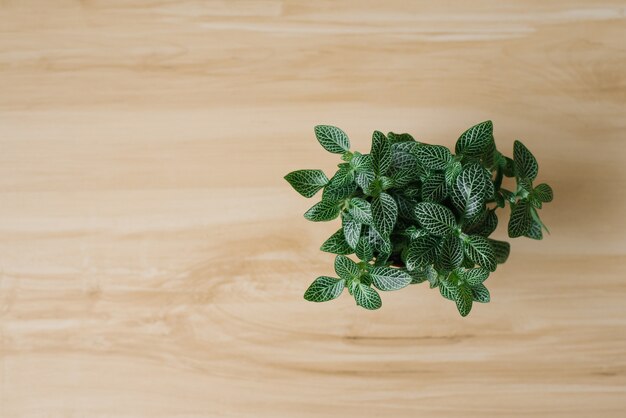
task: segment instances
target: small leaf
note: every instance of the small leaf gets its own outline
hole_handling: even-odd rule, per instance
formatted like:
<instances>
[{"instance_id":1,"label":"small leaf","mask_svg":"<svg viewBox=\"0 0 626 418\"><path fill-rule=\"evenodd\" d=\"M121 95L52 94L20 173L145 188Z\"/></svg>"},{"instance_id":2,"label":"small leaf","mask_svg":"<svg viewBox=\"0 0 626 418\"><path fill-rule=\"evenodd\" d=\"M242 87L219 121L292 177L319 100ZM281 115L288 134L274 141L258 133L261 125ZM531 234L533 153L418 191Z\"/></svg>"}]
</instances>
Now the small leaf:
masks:
<instances>
[{"instance_id":1,"label":"small leaf","mask_svg":"<svg viewBox=\"0 0 626 418\"><path fill-rule=\"evenodd\" d=\"M379 294L373 289L361 283L357 283L353 291L353 295L358 306L360 306L366 309L371 310L379 309L382 304Z\"/></svg>"},{"instance_id":2,"label":"small leaf","mask_svg":"<svg viewBox=\"0 0 626 418\"><path fill-rule=\"evenodd\" d=\"M535 220L531 221L531 227L529 231L524 235L527 237L537 240L542 240L543 238L542 227L540 223L536 222L534 221Z\"/></svg>"},{"instance_id":3,"label":"small leaf","mask_svg":"<svg viewBox=\"0 0 626 418\"><path fill-rule=\"evenodd\" d=\"M335 271L340 278L347 280L351 279L358 276L360 272L359 266L354 261L347 257L343 255L339 255L335 258L334 267Z\"/></svg>"},{"instance_id":4,"label":"small leaf","mask_svg":"<svg viewBox=\"0 0 626 418\"><path fill-rule=\"evenodd\" d=\"M446 183L450 186L456 185L456 180L458 176L461 172L463 167L461 163L457 161L454 161L448 165L445 170L445 177Z\"/></svg>"},{"instance_id":5,"label":"small leaf","mask_svg":"<svg viewBox=\"0 0 626 418\"><path fill-rule=\"evenodd\" d=\"M319 125L314 128L316 137L323 148L332 153L341 154L344 152L349 150L350 144L348 136L340 129L336 127L327 125Z\"/></svg>"},{"instance_id":6,"label":"small leaf","mask_svg":"<svg viewBox=\"0 0 626 418\"><path fill-rule=\"evenodd\" d=\"M359 240L355 249L355 253L359 259L363 261L368 262L373 258L373 249L369 242L368 238L367 238L366 234L362 233L361 237Z\"/></svg>"},{"instance_id":7,"label":"small leaf","mask_svg":"<svg viewBox=\"0 0 626 418\"><path fill-rule=\"evenodd\" d=\"M442 244L441 252L439 258L442 267L446 270L450 271L461 265L464 255L462 241L455 235L450 234L445 237Z\"/></svg>"},{"instance_id":8,"label":"small leaf","mask_svg":"<svg viewBox=\"0 0 626 418\"><path fill-rule=\"evenodd\" d=\"M553 191L551 187L547 184L543 183L535 187L533 192L534 194L540 201L545 203L550 202L553 200Z\"/></svg>"},{"instance_id":9,"label":"small leaf","mask_svg":"<svg viewBox=\"0 0 626 418\"><path fill-rule=\"evenodd\" d=\"M456 227L456 221L451 210L444 206L439 204L427 202L420 202L415 207L415 215L420 224L425 230L434 235L442 236L452 232Z\"/></svg>"},{"instance_id":10,"label":"small leaf","mask_svg":"<svg viewBox=\"0 0 626 418\"><path fill-rule=\"evenodd\" d=\"M329 180L323 171L315 169L306 169L304 170L299 170L291 172L284 177L297 192L303 196L309 198L316 194L319 190L327 184Z\"/></svg>"},{"instance_id":11,"label":"small leaf","mask_svg":"<svg viewBox=\"0 0 626 418\"><path fill-rule=\"evenodd\" d=\"M372 138L372 145L370 154L372 159L372 166L376 174L380 176L386 174L392 163L391 144L382 132L374 131Z\"/></svg>"},{"instance_id":12,"label":"small leaf","mask_svg":"<svg viewBox=\"0 0 626 418\"><path fill-rule=\"evenodd\" d=\"M338 279L325 276L321 276L314 280L313 282L306 291L304 295L304 299L314 302L323 302L335 299L341 294L345 286L346 281L343 279Z\"/></svg>"},{"instance_id":13,"label":"small leaf","mask_svg":"<svg viewBox=\"0 0 626 418\"><path fill-rule=\"evenodd\" d=\"M327 185L324 190L322 195L322 199L331 202L338 202L342 200L347 199L355 193L357 189L357 185L354 183L349 183L347 184L338 186L330 184Z\"/></svg>"},{"instance_id":14,"label":"small leaf","mask_svg":"<svg viewBox=\"0 0 626 418\"><path fill-rule=\"evenodd\" d=\"M358 185L362 189L365 194L370 195L372 191L372 185L375 179L375 175L373 171L367 170L357 172L355 180Z\"/></svg>"},{"instance_id":15,"label":"small leaf","mask_svg":"<svg viewBox=\"0 0 626 418\"><path fill-rule=\"evenodd\" d=\"M344 236L343 229L340 229L324 242L321 247L321 251L328 252L334 254L343 255L347 255L353 253L354 251L347 242Z\"/></svg>"},{"instance_id":16,"label":"small leaf","mask_svg":"<svg viewBox=\"0 0 626 418\"><path fill-rule=\"evenodd\" d=\"M412 279L411 284L421 283L427 280L431 281L436 280L438 275L436 271L431 264L426 266L409 271L409 275L410 275Z\"/></svg>"},{"instance_id":17,"label":"small leaf","mask_svg":"<svg viewBox=\"0 0 626 418\"><path fill-rule=\"evenodd\" d=\"M411 276L405 271L399 269L387 267L375 267L369 272L374 286L381 290L386 291L397 290L407 286L411 283Z\"/></svg>"},{"instance_id":18,"label":"small leaf","mask_svg":"<svg viewBox=\"0 0 626 418\"><path fill-rule=\"evenodd\" d=\"M422 201L428 201L438 203L442 201L447 197L448 193L448 186L446 182L444 174L439 172L434 172L424 181L421 192L422 192Z\"/></svg>"},{"instance_id":19,"label":"small leaf","mask_svg":"<svg viewBox=\"0 0 626 418\"><path fill-rule=\"evenodd\" d=\"M509 237L514 238L526 235L530 230L532 226L532 220L530 212L530 206L528 200L523 199L512 205L512 208L508 226L508 233Z\"/></svg>"},{"instance_id":20,"label":"small leaf","mask_svg":"<svg viewBox=\"0 0 626 418\"><path fill-rule=\"evenodd\" d=\"M439 283L439 287L440 293L443 297L452 301L456 301L457 297L457 286L449 281L447 280L440 280Z\"/></svg>"},{"instance_id":21,"label":"small leaf","mask_svg":"<svg viewBox=\"0 0 626 418\"><path fill-rule=\"evenodd\" d=\"M483 284L478 284L480 285L474 286L471 289L472 297L474 301L482 303L488 303L490 300L490 294L488 290Z\"/></svg>"},{"instance_id":22,"label":"small leaf","mask_svg":"<svg viewBox=\"0 0 626 418\"><path fill-rule=\"evenodd\" d=\"M452 159L452 155L450 151L447 147L438 145L420 145L415 150L415 154L422 166L428 169L435 170L445 170L447 165Z\"/></svg>"},{"instance_id":23,"label":"small leaf","mask_svg":"<svg viewBox=\"0 0 626 418\"><path fill-rule=\"evenodd\" d=\"M455 205L460 211L464 213L465 218L472 218L482 210L490 190L490 185L493 186L484 169L480 164L470 164L465 167L457 178L455 187L453 189L453 200Z\"/></svg>"},{"instance_id":24,"label":"small leaf","mask_svg":"<svg viewBox=\"0 0 626 418\"><path fill-rule=\"evenodd\" d=\"M413 153L414 149L419 145L415 142L402 142L392 144L392 167L399 170L411 169L416 171L418 177L421 171L418 165L417 157Z\"/></svg>"},{"instance_id":25,"label":"small leaf","mask_svg":"<svg viewBox=\"0 0 626 418\"><path fill-rule=\"evenodd\" d=\"M497 265L494 251L489 241L485 237L474 235L470 235L465 242L465 252L469 259L475 263L491 271L495 271Z\"/></svg>"},{"instance_id":26,"label":"small leaf","mask_svg":"<svg viewBox=\"0 0 626 418\"><path fill-rule=\"evenodd\" d=\"M373 221L372 217L371 204L367 201L361 198L352 198L350 201L350 205L348 211L353 218L357 221L363 224L367 225L371 225Z\"/></svg>"},{"instance_id":27,"label":"small leaf","mask_svg":"<svg viewBox=\"0 0 626 418\"><path fill-rule=\"evenodd\" d=\"M371 169L371 156L367 154L362 154L356 151L350 161L350 166L356 170L357 172Z\"/></svg>"},{"instance_id":28,"label":"small leaf","mask_svg":"<svg viewBox=\"0 0 626 418\"><path fill-rule=\"evenodd\" d=\"M329 221L334 219L338 217L340 209L336 202L328 200L322 200L309 209L303 216L308 220L316 222L323 221Z\"/></svg>"},{"instance_id":29,"label":"small leaf","mask_svg":"<svg viewBox=\"0 0 626 418\"><path fill-rule=\"evenodd\" d=\"M501 264L505 262L508 258L510 251L510 245L508 242L495 240L493 239L488 239L494 250L494 252L497 263Z\"/></svg>"},{"instance_id":30,"label":"small leaf","mask_svg":"<svg viewBox=\"0 0 626 418\"><path fill-rule=\"evenodd\" d=\"M348 214L344 214L342 217L342 227L345 239L349 246L354 249L356 247L360 237L362 228L362 224L354 219Z\"/></svg>"},{"instance_id":31,"label":"small leaf","mask_svg":"<svg viewBox=\"0 0 626 418\"><path fill-rule=\"evenodd\" d=\"M461 277L471 286L476 286L480 285L489 277L490 271L484 268L472 268L462 272Z\"/></svg>"},{"instance_id":32,"label":"small leaf","mask_svg":"<svg viewBox=\"0 0 626 418\"><path fill-rule=\"evenodd\" d=\"M415 239L410 242L408 250L407 250L405 263L408 270L411 271L417 268L421 268L433 263L439 254L440 248L440 240L432 235L426 235Z\"/></svg>"},{"instance_id":33,"label":"small leaf","mask_svg":"<svg viewBox=\"0 0 626 418\"><path fill-rule=\"evenodd\" d=\"M461 154L472 157L482 156L493 142L493 122L488 120L471 127L462 134L457 141L455 148L456 154Z\"/></svg>"},{"instance_id":34,"label":"small leaf","mask_svg":"<svg viewBox=\"0 0 626 418\"><path fill-rule=\"evenodd\" d=\"M525 178L531 181L535 179L538 173L538 165L536 159L528 149L518 139L514 143L514 159L516 175L520 178Z\"/></svg>"},{"instance_id":35,"label":"small leaf","mask_svg":"<svg viewBox=\"0 0 626 418\"><path fill-rule=\"evenodd\" d=\"M456 302L457 308L460 314L464 317L468 315L471 310L473 298L471 290L467 285L462 285L457 288L456 297Z\"/></svg>"},{"instance_id":36,"label":"small leaf","mask_svg":"<svg viewBox=\"0 0 626 418\"><path fill-rule=\"evenodd\" d=\"M387 237L392 231L395 225L397 219L398 211L397 205L392 197L386 193L382 193L377 197L373 198L371 205L374 226L378 232Z\"/></svg>"},{"instance_id":37,"label":"small leaf","mask_svg":"<svg viewBox=\"0 0 626 418\"><path fill-rule=\"evenodd\" d=\"M383 236L374 228L370 226L367 230L367 238L370 246L378 253L377 258L377 262L387 258L392 252L392 248L390 240L388 236Z\"/></svg>"}]
</instances>

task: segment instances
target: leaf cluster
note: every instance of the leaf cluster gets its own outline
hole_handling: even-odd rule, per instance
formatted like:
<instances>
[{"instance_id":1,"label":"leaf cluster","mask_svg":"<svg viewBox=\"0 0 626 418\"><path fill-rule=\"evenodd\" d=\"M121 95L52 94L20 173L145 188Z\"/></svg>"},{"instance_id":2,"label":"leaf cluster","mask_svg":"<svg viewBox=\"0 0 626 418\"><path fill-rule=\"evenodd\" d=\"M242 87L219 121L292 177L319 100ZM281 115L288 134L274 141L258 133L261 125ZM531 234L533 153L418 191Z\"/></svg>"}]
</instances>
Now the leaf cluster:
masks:
<instances>
[{"instance_id":1,"label":"leaf cluster","mask_svg":"<svg viewBox=\"0 0 626 418\"><path fill-rule=\"evenodd\" d=\"M307 219L315 222L341 219L341 227L321 245L321 251L336 254L335 271L338 277L321 276L314 280L303 296L307 301L322 302L338 298L345 288L358 305L368 309L379 309L382 303L378 291L398 290L411 284L428 282L431 288L438 288L442 297L454 301L461 316L468 315L474 302L489 303L490 295L483 282L509 257L510 243L489 238L498 226L497 210L509 205L508 235L512 238L524 236L540 241L546 228L538 216L538 209L554 198L552 188L545 183L534 185L538 172L538 164L532 153L519 141L514 142L513 158L506 157L496 149L492 121L485 121L468 129L457 139L454 155L447 147L418 142L409 134L373 132L370 153L351 152L349 137L338 127L322 125L314 127L316 138L326 151L341 155L342 160L332 178L317 169L296 170L284 177L298 193L309 199L322 190L322 198L303 215ZM516 185L510 190L503 187L503 178L511 178ZM346 256L355 254L358 262Z\"/></svg>"}]
</instances>

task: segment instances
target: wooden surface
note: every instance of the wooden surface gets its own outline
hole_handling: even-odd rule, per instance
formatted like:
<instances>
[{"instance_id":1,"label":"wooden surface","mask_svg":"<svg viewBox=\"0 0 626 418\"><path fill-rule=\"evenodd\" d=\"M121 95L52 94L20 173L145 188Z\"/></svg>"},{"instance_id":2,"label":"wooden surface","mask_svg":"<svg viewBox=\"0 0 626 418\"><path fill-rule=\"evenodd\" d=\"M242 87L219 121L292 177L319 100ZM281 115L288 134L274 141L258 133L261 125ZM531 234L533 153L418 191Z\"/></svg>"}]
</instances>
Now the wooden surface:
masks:
<instances>
[{"instance_id":1,"label":"wooden surface","mask_svg":"<svg viewBox=\"0 0 626 418\"><path fill-rule=\"evenodd\" d=\"M0 418L17 417L626 417L626 193L626 24L624 1L399 1L369 2L197 1L1 1L0 7ZM510 261L489 279L493 303L476 306L469 318L460 318L453 305L423 285L383 295L383 309L374 313L358 309L348 297L323 305L303 302L301 294L315 276L332 273L332 256L317 249L338 224L309 224L301 215L312 203L292 192L281 176L297 168L332 168L339 162L317 145L311 128L318 123L335 124L347 130L356 149L367 150L373 129L411 132L424 141L450 145L468 125L492 118L499 148L510 154L514 139L521 138L540 159L540 180L554 185L556 200L541 213L553 233L541 242L515 239Z\"/></svg>"}]
</instances>

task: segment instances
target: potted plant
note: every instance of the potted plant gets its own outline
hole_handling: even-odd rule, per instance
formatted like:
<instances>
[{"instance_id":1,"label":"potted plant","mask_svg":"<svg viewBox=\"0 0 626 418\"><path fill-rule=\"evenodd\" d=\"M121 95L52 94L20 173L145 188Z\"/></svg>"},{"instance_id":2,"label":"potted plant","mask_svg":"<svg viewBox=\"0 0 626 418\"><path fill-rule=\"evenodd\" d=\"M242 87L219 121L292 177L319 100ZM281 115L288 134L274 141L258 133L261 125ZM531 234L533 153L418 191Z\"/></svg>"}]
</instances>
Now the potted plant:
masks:
<instances>
[{"instance_id":1,"label":"potted plant","mask_svg":"<svg viewBox=\"0 0 626 418\"><path fill-rule=\"evenodd\" d=\"M306 219L317 222L341 218L341 228L322 244L321 250L336 254L334 265L337 277L321 276L314 280L303 296L307 301L322 302L337 298L346 287L359 306L368 309L379 309L382 303L378 290L388 291L427 281L431 288L438 288L442 296L455 302L460 314L465 317L470 311L474 302L489 303L490 295L484 284L490 273L508 259L510 243L490 238L498 224L498 209L511 206L507 235L512 238L523 236L538 240L542 239L542 230L547 230L538 215L538 209L554 198L552 188L545 183L534 185L538 172L537 160L520 141L515 141L513 159L503 155L496 149L492 121L485 121L466 130L457 140L454 155L447 147L418 142L409 134L373 132L370 154L351 151L349 137L338 127L322 125L314 127L316 138L327 151L342 156L337 172L329 179L320 169L296 170L284 177L298 193L309 199L323 189L321 201L312 206L304 215ZM512 178L516 186L508 189L503 186L503 178ZM359 261L348 258L354 253Z\"/></svg>"}]
</instances>

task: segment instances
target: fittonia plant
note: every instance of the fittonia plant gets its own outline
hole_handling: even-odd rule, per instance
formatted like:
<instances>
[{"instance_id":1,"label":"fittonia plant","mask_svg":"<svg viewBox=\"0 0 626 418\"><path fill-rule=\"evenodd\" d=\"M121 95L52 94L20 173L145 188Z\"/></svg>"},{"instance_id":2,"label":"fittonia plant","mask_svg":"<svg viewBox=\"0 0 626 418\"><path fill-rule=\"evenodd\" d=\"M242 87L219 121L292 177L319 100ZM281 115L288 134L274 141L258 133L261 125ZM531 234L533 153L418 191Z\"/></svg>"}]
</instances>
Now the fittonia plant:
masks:
<instances>
[{"instance_id":1,"label":"fittonia plant","mask_svg":"<svg viewBox=\"0 0 626 418\"><path fill-rule=\"evenodd\" d=\"M338 278L322 276L314 280L303 296L307 301L322 302L336 299L346 287L359 306L369 309L381 308L381 299L376 289L384 291L397 290L412 284L428 281L431 288L438 288L442 296L455 302L460 314L465 317L470 311L474 302L489 303L490 295L484 284L490 273L508 259L510 243L489 238L498 225L497 209L509 205L511 209L507 234L512 238L523 236L538 240L542 239L542 229L546 229L536 211L554 198L551 186L544 183L533 186L539 170L536 159L520 141L514 141L514 159L502 155L495 147L492 121L486 121L467 129L457 141L454 155L447 147L419 142L408 134L374 132L370 154L351 152L349 138L341 129L331 126L315 126L315 133L320 144L329 152L341 155L343 161L330 180L321 170L309 169L290 172L285 178L299 194L310 198L323 188L322 199L303 215L310 221L330 221L340 217L342 227L322 244L321 250L336 254L334 266ZM502 187L503 176L513 178L517 186L511 190ZM359 261L348 258L354 253Z\"/></svg>"}]
</instances>

